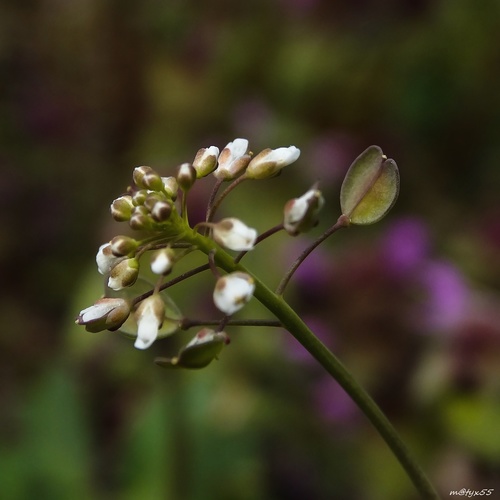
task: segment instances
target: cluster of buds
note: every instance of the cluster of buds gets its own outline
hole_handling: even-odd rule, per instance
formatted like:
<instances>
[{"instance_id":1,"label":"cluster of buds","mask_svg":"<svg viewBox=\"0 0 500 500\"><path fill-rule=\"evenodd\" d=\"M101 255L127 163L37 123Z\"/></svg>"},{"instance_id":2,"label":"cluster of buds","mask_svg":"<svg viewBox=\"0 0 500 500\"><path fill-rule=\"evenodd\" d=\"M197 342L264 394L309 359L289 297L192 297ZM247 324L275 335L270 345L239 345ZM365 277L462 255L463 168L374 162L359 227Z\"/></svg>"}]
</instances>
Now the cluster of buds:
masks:
<instances>
[{"instance_id":1,"label":"cluster of buds","mask_svg":"<svg viewBox=\"0 0 500 500\"><path fill-rule=\"evenodd\" d=\"M133 174L134 186L129 188L128 193L121 196L113 201L110 208L112 217L119 222L127 221L133 230L162 230L162 224L169 220L175 208L175 202L179 187L177 177L162 177L149 166L140 166L135 168Z\"/></svg>"},{"instance_id":2,"label":"cluster of buds","mask_svg":"<svg viewBox=\"0 0 500 500\"><path fill-rule=\"evenodd\" d=\"M253 297L257 279L239 264L239 259L264 238L282 229L292 236L308 231L318 223L318 214L324 203L322 195L316 185L299 197L285 203L281 222L259 237L257 231L235 217L227 217L215 222L214 218L221 201L244 180L260 180L276 176L285 167L298 159L301 151L294 146L266 149L255 155L250 151L247 139L238 138L226 145L221 151L215 146L199 149L192 163L182 163L174 176L163 177L149 166L137 166L133 172L133 182L126 192L111 203L110 212L115 221L128 223L128 231L134 231L141 236L119 235L99 247L96 258L98 270L106 279L106 293L95 304L81 311L76 321L90 332L119 331L134 339L134 346L139 349L149 348L156 340L172 334L194 323L183 316L167 292L175 284L210 268L216 278L213 294L213 304L222 313L217 330L202 329L175 358L161 358L158 362L161 366L197 368L208 365L228 342L227 333L223 330L230 322L230 317L244 307ZM373 147L356 160L367 165L374 172L367 176L364 168L361 176L365 185L362 189L352 183L361 167L352 164L348 177L355 188L346 188L341 200L347 211L342 221L368 221L366 198L376 187L374 199L384 186L378 179L394 178L393 161L385 159L379 148ZM197 180L211 175L214 180L212 194L208 202L206 220L191 227L188 216L188 194ZM177 262L190 253L200 251L208 256L208 263L167 281ZM225 181L230 185L218 196L218 190ZM232 257L226 250L241 252ZM390 196L386 196L384 203L391 202ZM194 324L204 324L198 320Z\"/></svg>"}]
</instances>

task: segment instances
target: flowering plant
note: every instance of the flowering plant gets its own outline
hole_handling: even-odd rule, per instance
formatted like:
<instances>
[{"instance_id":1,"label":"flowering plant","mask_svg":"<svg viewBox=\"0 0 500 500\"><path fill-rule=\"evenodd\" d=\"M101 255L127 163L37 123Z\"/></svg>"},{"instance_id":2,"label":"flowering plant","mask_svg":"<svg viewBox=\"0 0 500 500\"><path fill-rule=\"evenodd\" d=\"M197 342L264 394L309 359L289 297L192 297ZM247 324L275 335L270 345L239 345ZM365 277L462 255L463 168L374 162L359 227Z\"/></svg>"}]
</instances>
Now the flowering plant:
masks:
<instances>
[{"instance_id":1,"label":"flowering plant","mask_svg":"<svg viewBox=\"0 0 500 500\"><path fill-rule=\"evenodd\" d=\"M174 176L163 177L151 167L139 166L133 170L133 184L111 204L111 214L116 221L124 222L141 236L118 235L100 247L96 258L98 271L105 276L106 292L95 304L81 311L75 321L91 332L107 330L120 332L133 339L135 348L146 349L155 341L195 326L203 327L175 356L155 358L160 367L197 369L204 368L217 358L229 342L228 330L232 324L255 326L281 326L290 332L346 391L375 426L401 463L421 493L427 498L437 498L433 488L379 408L335 356L314 334L285 300L284 293L292 276L312 251L335 232L351 225L371 224L381 219L395 203L399 189L399 172L395 161L387 158L378 146L370 146L354 160L345 177L340 194L341 213L331 226L297 257L274 291L242 263L244 256L261 242L282 230L295 237L316 226L324 201L318 185L314 185L302 195L285 202L281 222L259 234L235 216L216 221L217 212L224 199L242 182L266 179L280 174L282 169L299 158L300 150L294 146L266 149L255 155L249 149L248 140L237 138L220 151L216 146L199 149L192 163L181 164ZM186 317L166 292L174 285L209 270L214 276L213 302L221 314L221 318L209 323ZM205 220L193 226L189 222L188 199L193 184L211 175L215 178L212 192L208 199ZM255 296L275 318L268 320L233 320L232 316L243 308ZM206 263L167 280L179 261L194 251L206 255ZM158 278L151 285L143 277L145 267ZM230 184L219 194L224 182Z\"/></svg>"}]
</instances>

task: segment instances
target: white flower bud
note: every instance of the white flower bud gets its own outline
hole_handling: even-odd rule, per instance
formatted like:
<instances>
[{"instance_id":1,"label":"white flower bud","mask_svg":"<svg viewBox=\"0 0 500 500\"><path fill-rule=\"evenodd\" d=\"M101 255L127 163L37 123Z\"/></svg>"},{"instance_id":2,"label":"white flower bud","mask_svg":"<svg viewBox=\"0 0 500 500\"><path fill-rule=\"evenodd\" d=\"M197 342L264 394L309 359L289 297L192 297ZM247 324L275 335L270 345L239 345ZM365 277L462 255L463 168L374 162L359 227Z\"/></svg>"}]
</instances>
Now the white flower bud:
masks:
<instances>
[{"instance_id":1,"label":"white flower bud","mask_svg":"<svg viewBox=\"0 0 500 500\"><path fill-rule=\"evenodd\" d=\"M124 258L122 257L118 257L113 254L112 250L111 243L105 243L99 247L98 253L96 255L96 261L99 273L103 275L109 273L112 268L119 262Z\"/></svg>"},{"instance_id":2,"label":"white flower bud","mask_svg":"<svg viewBox=\"0 0 500 500\"><path fill-rule=\"evenodd\" d=\"M148 190L144 189L140 189L136 191L135 191L132 196L132 200L134 207L141 206L142 206L148 194Z\"/></svg>"},{"instance_id":3,"label":"white flower bud","mask_svg":"<svg viewBox=\"0 0 500 500\"><path fill-rule=\"evenodd\" d=\"M193 166L196 170L197 178L201 178L207 176L216 169L219 150L216 146L212 146L208 148L201 148L197 153L195 158L193 162Z\"/></svg>"},{"instance_id":4,"label":"white flower bud","mask_svg":"<svg viewBox=\"0 0 500 500\"><path fill-rule=\"evenodd\" d=\"M169 202L165 201L157 201L153 207L151 211L151 217L157 222L163 222L169 219L172 212L172 206Z\"/></svg>"},{"instance_id":5,"label":"white flower bud","mask_svg":"<svg viewBox=\"0 0 500 500\"><path fill-rule=\"evenodd\" d=\"M135 313L135 315L138 327L137 336L134 346L138 349L147 349L157 338L159 329L161 328L165 314L165 305L159 294L153 294L141 302Z\"/></svg>"},{"instance_id":6,"label":"white flower bud","mask_svg":"<svg viewBox=\"0 0 500 500\"><path fill-rule=\"evenodd\" d=\"M238 272L234 272L218 279L213 294L213 299L215 304L218 309L227 315L231 315L239 310L252 298L255 286L253 278L249 274Z\"/></svg>"},{"instance_id":7,"label":"white flower bud","mask_svg":"<svg viewBox=\"0 0 500 500\"><path fill-rule=\"evenodd\" d=\"M127 221L130 219L134 205L132 201L132 197L129 195L125 195L118 198L113 201L110 207L111 214L114 219L119 222Z\"/></svg>"},{"instance_id":8,"label":"white flower bud","mask_svg":"<svg viewBox=\"0 0 500 500\"><path fill-rule=\"evenodd\" d=\"M137 279L139 272L139 261L135 258L127 258L129 259L124 259L119 262L111 269L108 281L108 287L116 291L120 290L126 287L133 285Z\"/></svg>"},{"instance_id":9,"label":"white flower bud","mask_svg":"<svg viewBox=\"0 0 500 500\"><path fill-rule=\"evenodd\" d=\"M120 235L113 238L110 243L112 253L117 257L121 257L133 255L137 249L139 243L134 239L130 237L122 235Z\"/></svg>"},{"instance_id":10,"label":"white flower bud","mask_svg":"<svg viewBox=\"0 0 500 500\"><path fill-rule=\"evenodd\" d=\"M236 218L226 218L212 225L212 232L214 240L222 246L228 249L238 251L247 251L253 248L258 235L256 230L245 225L243 222Z\"/></svg>"},{"instance_id":11,"label":"white flower bud","mask_svg":"<svg viewBox=\"0 0 500 500\"><path fill-rule=\"evenodd\" d=\"M173 250L169 248L165 248L157 251L152 255L151 260L151 270L156 274L161 275L165 275L169 273L173 267L175 254Z\"/></svg>"},{"instance_id":12,"label":"white flower bud","mask_svg":"<svg viewBox=\"0 0 500 500\"><path fill-rule=\"evenodd\" d=\"M171 176L167 177L161 177L163 184L163 190L167 196L168 197L174 201L175 201L177 197L178 185L177 180L174 176Z\"/></svg>"},{"instance_id":13,"label":"white flower bud","mask_svg":"<svg viewBox=\"0 0 500 500\"><path fill-rule=\"evenodd\" d=\"M250 161L251 156L248 152L248 140L239 138L227 144L220 154L218 160L218 166L213 173L216 178L222 180L230 180L236 178L246 167Z\"/></svg>"},{"instance_id":14,"label":"white flower bud","mask_svg":"<svg viewBox=\"0 0 500 500\"><path fill-rule=\"evenodd\" d=\"M290 200L285 204L284 211L284 217L283 224L284 228L290 235L295 236L300 233L308 231L317 224L318 220L317 216L324 203L324 200L321 193L318 189L312 188L301 197Z\"/></svg>"},{"instance_id":15,"label":"white flower bud","mask_svg":"<svg viewBox=\"0 0 500 500\"><path fill-rule=\"evenodd\" d=\"M139 166L134 169L133 174L133 179L135 184L140 188L144 188L156 191L162 190L163 186L162 180L160 176L155 170L148 166Z\"/></svg>"},{"instance_id":16,"label":"white flower bud","mask_svg":"<svg viewBox=\"0 0 500 500\"><path fill-rule=\"evenodd\" d=\"M245 172L245 177L252 179L262 179L274 176L278 174L282 168L296 161L300 155L300 150L294 146L273 149L267 148L254 157L250 162Z\"/></svg>"},{"instance_id":17,"label":"white flower bud","mask_svg":"<svg viewBox=\"0 0 500 500\"><path fill-rule=\"evenodd\" d=\"M75 322L80 325L85 325L87 331L94 333L105 330L117 330L126 320L130 313L130 306L129 302L121 298L103 298L98 300L95 304L81 311Z\"/></svg>"},{"instance_id":18,"label":"white flower bud","mask_svg":"<svg viewBox=\"0 0 500 500\"><path fill-rule=\"evenodd\" d=\"M151 220L147 208L142 205L135 207L131 217L129 221L129 225L132 229L136 230L140 230L149 229L151 226L152 221Z\"/></svg>"},{"instance_id":19,"label":"white flower bud","mask_svg":"<svg viewBox=\"0 0 500 500\"><path fill-rule=\"evenodd\" d=\"M178 168L177 176L176 178L179 185L183 191L188 191L193 185L196 180L197 176L196 170L194 168L190 163L182 163Z\"/></svg>"}]
</instances>

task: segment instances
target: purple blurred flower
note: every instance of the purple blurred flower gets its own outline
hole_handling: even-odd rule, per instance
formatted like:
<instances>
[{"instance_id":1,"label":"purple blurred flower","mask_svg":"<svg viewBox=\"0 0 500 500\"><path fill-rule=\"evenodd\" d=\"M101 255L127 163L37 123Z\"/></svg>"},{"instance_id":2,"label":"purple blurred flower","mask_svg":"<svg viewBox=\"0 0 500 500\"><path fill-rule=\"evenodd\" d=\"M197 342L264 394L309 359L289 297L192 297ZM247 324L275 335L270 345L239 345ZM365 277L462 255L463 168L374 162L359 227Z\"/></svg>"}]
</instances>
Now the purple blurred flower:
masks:
<instances>
[{"instance_id":1,"label":"purple blurred flower","mask_svg":"<svg viewBox=\"0 0 500 500\"><path fill-rule=\"evenodd\" d=\"M305 259L297 270L292 278L296 286L307 290L307 293L315 293L320 290L323 294L324 289L331 281L333 267L332 262L332 255L318 248ZM297 241L297 245L290 245L292 251L286 252L293 255L293 261L304 249L310 245L311 241L305 238L303 240Z\"/></svg>"},{"instance_id":2,"label":"purple blurred flower","mask_svg":"<svg viewBox=\"0 0 500 500\"><path fill-rule=\"evenodd\" d=\"M470 292L460 271L451 264L443 261L434 261L427 263L418 275L417 279L424 290L425 296L422 306L419 310L420 321L425 329L444 331L454 330L464 319L467 313L467 309L470 299Z\"/></svg>"},{"instance_id":3,"label":"purple blurred flower","mask_svg":"<svg viewBox=\"0 0 500 500\"><path fill-rule=\"evenodd\" d=\"M357 407L353 401L336 381L329 377L322 377L315 385L313 391L313 402L318 412L324 420L337 423L352 423L354 418L358 413Z\"/></svg>"},{"instance_id":4,"label":"purple blurred flower","mask_svg":"<svg viewBox=\"0 0 500 500\"><path fill-rule=\"evenodd\" d=\"M380 251L383 263L389 273L395 277L401 278L405 277L414 272L422 265L428 256L430 247L429 236L429 232L424 222L416 218L407 217L394 222L388 229L382 239L380 245Z\"/></svg>"},{"instance_id":5,"label":"purple blurred flower","mask_svg":"<svg viewBox=\"0 0 500 500\"><path fill-rule=\"evenodd\" d=\"M308 166L307 175L315 179L319 179L322 185L333 185L340 183L355 155L355 145L353 140L348 135L340 133L330 133L327 135L321 136L311 141L305 152L305 161Z\"/></svg>"}]
</instances>

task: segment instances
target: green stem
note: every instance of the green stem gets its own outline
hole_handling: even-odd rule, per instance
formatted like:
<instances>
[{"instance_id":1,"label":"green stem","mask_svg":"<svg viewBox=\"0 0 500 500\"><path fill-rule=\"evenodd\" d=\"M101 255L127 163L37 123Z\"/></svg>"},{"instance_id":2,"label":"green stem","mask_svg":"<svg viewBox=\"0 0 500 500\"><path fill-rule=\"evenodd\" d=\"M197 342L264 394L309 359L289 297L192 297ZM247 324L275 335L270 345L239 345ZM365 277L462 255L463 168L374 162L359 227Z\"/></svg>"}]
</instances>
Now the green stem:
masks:
<instances>
[{"instance_id":1,"label":"green stem","mask_svg":"<svg viewBox=\"0 0 500 500\"><path fill-rule=\"evenodd\" d=\"M286 301L271 290L260 280L239 263L235 263L233 258L227 253L216 246L211 240L193 232L188 239L207 255L217 248L214 257L216 264L227 272L239 271L248 273L254 278L256 286L254 295L282 324L344 389L374 426L390 448L423 498L428 499L439 499L438 494L390 422L374 401L338 359L314 334Z\"/></svg>"}]
</instances>

